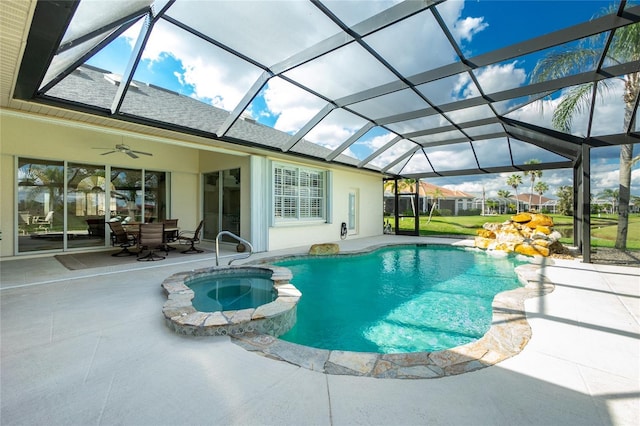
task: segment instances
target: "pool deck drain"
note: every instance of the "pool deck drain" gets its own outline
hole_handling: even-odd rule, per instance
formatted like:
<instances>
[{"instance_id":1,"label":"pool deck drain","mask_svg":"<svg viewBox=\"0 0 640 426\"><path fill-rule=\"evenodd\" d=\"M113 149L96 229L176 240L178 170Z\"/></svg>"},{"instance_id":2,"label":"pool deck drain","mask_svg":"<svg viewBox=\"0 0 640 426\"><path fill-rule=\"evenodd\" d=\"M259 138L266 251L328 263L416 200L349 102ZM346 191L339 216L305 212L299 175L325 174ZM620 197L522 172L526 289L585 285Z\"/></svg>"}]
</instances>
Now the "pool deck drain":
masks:
<instances>
[{"instance_id":1,"label":"pool deck drain","mask_svg":"<svg viewBox=\"0 0 640 426\"><path fill-rule=\"evenodd\" d=\"M554 285L540 274L540 267L534 263L516 267L516 272L520 280L524 283L523 287L503 292L495 296L492 306L493 313L492 325L487 333L478 340L455 348L432 352L384 354L318 349L284 341L267 334L247 333L231 337L233 342L247 350L269 358L287 362L307 369L328 374L362 376L379 378L417 379L436 378L460 374L491 366L520 353L531 338L531 329L527 320L524 308L524 301L530 298L542 296L554 291Z\"/></svg>"}]
</instances>

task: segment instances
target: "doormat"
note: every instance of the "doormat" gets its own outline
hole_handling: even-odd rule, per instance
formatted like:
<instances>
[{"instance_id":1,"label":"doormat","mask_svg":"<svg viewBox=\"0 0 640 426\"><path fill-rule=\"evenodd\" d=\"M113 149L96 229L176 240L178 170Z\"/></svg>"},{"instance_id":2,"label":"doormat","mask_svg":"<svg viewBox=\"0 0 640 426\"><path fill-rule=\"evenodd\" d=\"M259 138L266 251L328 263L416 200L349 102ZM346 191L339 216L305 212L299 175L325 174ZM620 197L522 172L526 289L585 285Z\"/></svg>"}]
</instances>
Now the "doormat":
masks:
<instances>
[{"instance_id":1,"label":"doormat","mask_svg":"<svg viewBox=\"0 0 640 426\"><path fill-rule=\"evenodd\" d=\"M69 270L78 270L114 266L140 264L140 265L163 262L163 260L151 262L142 261L138 262L136 255L115 257L111 255L120 251L120 249L106 251L55 255L54 258L60 262L63 266ZM178 250L169 251L169 256L164 260L189 260L199 255L195 254L186 254L180 253L181 246ZM205 249L200 255L210 254L213 252ZM165 252L159 251L158 254L164 256Z\"/></svg>"}]
</instances>

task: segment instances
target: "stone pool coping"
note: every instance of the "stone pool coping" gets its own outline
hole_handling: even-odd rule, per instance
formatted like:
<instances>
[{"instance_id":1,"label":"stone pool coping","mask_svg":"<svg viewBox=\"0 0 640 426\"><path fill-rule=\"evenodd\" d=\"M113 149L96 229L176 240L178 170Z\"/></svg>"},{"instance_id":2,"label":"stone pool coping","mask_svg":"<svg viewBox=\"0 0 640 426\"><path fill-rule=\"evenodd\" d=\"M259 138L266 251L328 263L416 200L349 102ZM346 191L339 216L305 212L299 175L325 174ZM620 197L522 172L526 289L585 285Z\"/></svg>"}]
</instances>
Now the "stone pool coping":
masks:
<instances>
[{"instance_id":1,"label":"stone pool coping","mask_svg":"<svg viewBox=\"0 0 640 426\"><path fill-rule=\"evenodd\" d=\"M284 341L268 334L248 332L241 335L232 335L232 341L247 350L266 357L287 362L311 370L327 374L363 376L378 378L414 379L438 378L465 373L494 365L520 353L531 339L531 328L527 320L523 302L530 298L543 296L553 291L555 287L541 272L541 267L534 263L515 267L516 274L524 286L497 294L492 303L493 316L490 330L479 340L454 348L440 351L390 354L369 353L319 349ZM298 256L282 256L284 257L261 259L261 263L272 262ZM372 251L390 245L384 245L342 255L359 254ZM400 245L425 245L423 244L396 244ZM553 260L547 259L547 264Z\"/></svg>"},{"instance_id":2,"label":"stone pool coping","mask_svg":"<svg viewBox=\"0 0 640 426\"><path fill-rule=\"evenodd\" d=\"M214 336L237 335L256 332L277 335L282 335L292 328L296 320L296 308L301 295L300 291L289 282L292 276L290 270L282 267L267 265L259 266L244 265L240 266L224 266L204 268L176 273L165 279L161 285L167 295L167 299L162 310L167 326L179 334L203 336ZM210 312L201 312L195 309L192 303L194 292L185 284L185 280L213 274L220 276L229 275L238 272L244 272L263 273L273 281L278 297L272 302L253 308L238 310Z\"/></svg>"}]
</instances>

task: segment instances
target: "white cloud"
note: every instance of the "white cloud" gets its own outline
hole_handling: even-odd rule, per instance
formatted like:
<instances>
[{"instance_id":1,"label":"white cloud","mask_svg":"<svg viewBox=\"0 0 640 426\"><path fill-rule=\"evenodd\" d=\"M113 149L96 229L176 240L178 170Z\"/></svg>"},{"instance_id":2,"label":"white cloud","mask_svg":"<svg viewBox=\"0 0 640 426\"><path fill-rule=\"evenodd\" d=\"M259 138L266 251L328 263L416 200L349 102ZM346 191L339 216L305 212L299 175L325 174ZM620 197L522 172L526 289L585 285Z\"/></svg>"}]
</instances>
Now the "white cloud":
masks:
<instances>
[{"instance_id":1,"label":"white cloud","mask_svg":"<svg viewBox=\"0 0 640 426\"><path fill-rule=\"evenodd\" d=\"M372 165L373 164L379 167L384 167L391 163L400 157L405 154L410 150L416 147L416 144L410 141L403 139L395 144L384 152L377 158L372 161Z\"/></svg>"},{"instance_id":2,"label":"white cloud","mask_svg":"<svg viewBox=\"0 0 640 426\"><path fill-rule=\"evenodd\" d=\"M527 77L524 69L517 67L517 61L512 61L514 62L504 64L492 65L483 68L475 72L476 77L483 90L488 94L521 86L525 82ZM474 93L475 97L480 94Z\"/></svg>"},{"instance_id":3,"label":"white cloud","mask_svg":"<svg viewBox=\"0 0 640 426\"><path fill-rule=\"evenodd\" d=\"M355 143L348 148L353 151L357 151L361 154L356 158L363 159L367 157L374 152L383 146L392 139L395 135L388 133L372 136L366 135Z\"/></svg>"},{"instance_id":4,"label":"white cloud","mask_svg":"<svg viewBox=\"0 0 640 426\"><path fill-rule=\"evenodd\" d=\"M461 20L456 21L453 28L453 33L455 38L459 41L471 41L474 35L488 27L488 23L484 22L484 18L476 18L468 17Z\"/></svg>"},{"instance_id":5,"label":"white cloud","mask_svg":"<svg viewBox=\"0 0 640 426\"><path fill-rule=\"evenodd\" d=\"M466 41L471 41L474 35L487 28L489 24L485 22L483 17L467 17L460 20L464 6L464 1L454 0L450 0L437 6L437 8L443 19L451 30L457 42Z\"/></svg>"},{"instance_id":6,"label":"white cloud","mask_svg":"<svg viewBox=\"0 0 640 426\"><path fill-rule=\"evenodd\" d=\"M317 126L304 138L310 141L330 149L336 148L352 135L355 131L336 124L326 124L328 125Z\"/></svg>"},{"instance_id":7,"label":"white cloud","mask_svg":"<svg viewBox=\"0 0 640 426\"><path fill-rule=\"evenodd\" d=\"M166 23L161 21L154 26L151 36L146 45L141 59L149 61L149 67L152 69L165 58L172 57L182 64L182 69L175 70L174 74L183 85L189 85L193 87L195 97L202 100L207 100L213 105L228 110L233 110L260 74L261 70L237 58ZM125 35L129 43L133 45L137 38L137 31L132 28Z\"/></svg>"},{"instance_id":8,"label":"white cloud","mask_svg":"<svg viewBox=\"0 0 640 426\"><path fill-rule=\"evenodd\" d=\"M316 114L327 102L298 88L279 78L274 78L270 80L264 93L264 100L270 113L278 117L274 127L279 130L291 133L295 132L315 116Z\"/></svg>"}]
</instances>

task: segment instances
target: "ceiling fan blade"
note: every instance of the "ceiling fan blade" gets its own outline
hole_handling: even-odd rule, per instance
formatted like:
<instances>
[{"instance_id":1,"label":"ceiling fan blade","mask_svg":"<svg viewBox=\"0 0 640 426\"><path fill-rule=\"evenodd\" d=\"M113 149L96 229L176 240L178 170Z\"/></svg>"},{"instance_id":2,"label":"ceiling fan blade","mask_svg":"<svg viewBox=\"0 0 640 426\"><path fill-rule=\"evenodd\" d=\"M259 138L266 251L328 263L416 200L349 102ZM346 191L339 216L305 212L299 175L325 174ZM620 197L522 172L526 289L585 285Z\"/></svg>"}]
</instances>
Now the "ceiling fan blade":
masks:
<instances>
[{"instance_id":1,"label":"ceiling fan blade","mask_svg":"<svg viewBox=\"0 0 640 426\"><path fill-rule=\"evenodd\" d=\"M140 158L130 150L128 150L124 152L126 153L126 154L130 156L130 157L135 159L136 158Z\"/></svg>"},{"instance_id":2,"label":"ceiling fan blade","mask_svg":"<svg viewBox=\"0 0 640 426\"><path fill-rule=\"evenodd\" d=\"M113 150L111 151L106 152L104 153L99 154L101 155L105 155L115 153L119 151Z\"/></svg>"},{"instance_id":3,"label":"ceiling fan blade","mask_svg":"<svg viewBox=\"0 0 640 426\"><path fill-rule=\"evenodd\" d=\"M131 152L138 154L146 155L149 156L153 156L153 154L151 153L139 151L133 150Z\"/></svg>"}]
</instances>

